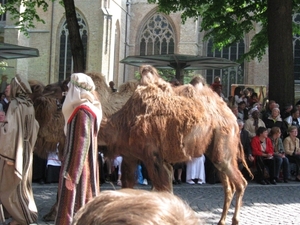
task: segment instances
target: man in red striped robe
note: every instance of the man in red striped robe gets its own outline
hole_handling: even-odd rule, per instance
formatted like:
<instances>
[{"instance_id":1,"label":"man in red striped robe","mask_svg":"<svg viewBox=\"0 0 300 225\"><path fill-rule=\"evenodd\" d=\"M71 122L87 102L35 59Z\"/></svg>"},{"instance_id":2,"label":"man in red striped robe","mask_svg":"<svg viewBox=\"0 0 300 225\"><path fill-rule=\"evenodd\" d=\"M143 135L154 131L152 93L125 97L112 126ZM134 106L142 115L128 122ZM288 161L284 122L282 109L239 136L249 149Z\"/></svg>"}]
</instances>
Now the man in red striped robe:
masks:
<instances>
[{"instance_id":1,"label":"man in red striped robe","mask_svg":"<svg viewBox=\"0 0 300 225\"><path fill-rule=\"evenodd\" d=\"M99 193L99 180L97 156L98 155L97 146L97 136L102 116L102 111L100 103L94 91L95 87L94 83L90 77L82 73L76 73L71 75L71 79L68 85L69 89L64 102L62 110L65 120L65 126L66 142L64 150L64 155L62 163L62 168L59 186L59 200L58 213L56 219L55 224L60 225L70 225L74 215L77 211Z\"/></svg>"}]
</instances>

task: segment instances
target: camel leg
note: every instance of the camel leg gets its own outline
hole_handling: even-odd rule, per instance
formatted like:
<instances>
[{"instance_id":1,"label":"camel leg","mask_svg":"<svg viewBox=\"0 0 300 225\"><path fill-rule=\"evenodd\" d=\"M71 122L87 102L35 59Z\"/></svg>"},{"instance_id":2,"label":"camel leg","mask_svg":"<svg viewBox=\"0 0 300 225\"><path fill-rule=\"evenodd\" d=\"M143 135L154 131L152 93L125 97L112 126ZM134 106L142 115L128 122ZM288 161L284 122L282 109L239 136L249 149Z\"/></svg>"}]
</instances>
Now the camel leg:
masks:
<instances>
[{"instance_id":1,"label":"camel leg","mask_svg":"<svg viewBox=\"0 0 300 225\"><path fill-rule=\"evenodd\" d=\"M242 205L242 201L247 184L247 182L244 178L242 174L241 174L239 170L237 170L236 173L237 173L236 176L237 176L235 180L234 178L232 181L235 186L236 190L236 202L235 211L232 220L232 224L235 225L239 224L239 220L240 210Z\"/></svg>"},{"instance_id":2,"label":"camel leg","mask_svg":"<svg viewBox=\"0 0 300 225\"><path fill-rule=\"evenodd\" d=\"M223 172L219 172L219 176L223 186L224 192L224 198L223 209L220 221L219 220L218 225L225 225L226 217L232 200L234 193L234 191L231 186L228 178Z\"/></svg>"},{"instance_id":3,"label":"camel leg","mask_svg":"<svg viewBox=\"0 0 300 225\"><path fill-rule=\"evenodd\" d=\"M242 204L242 200L247 183L237 166L233 163L231 164L227 164L227 169L223 169L220 176L224 189L225 196L223 210L221 218L218 224L220 225L224 225L225 224L226 216L228 212L234 193L236 192L236 202L234 214L232 220L232 225L238 225L239 223L239 219L240 209Z\"/></svg>"},{"instance_id":4,"label":"camel leg","mask_svg":"<svg viewBox=\"0 0 300 225\"><path fill-rule=\"evenodd\" d=\"M122 188L133 188L136 182L135 176L135 172L137 167L137 161L135 158L134 160L132 156L123 156L123 160L121 165L122 173L121 179L122 183Z\"/></svg>"},{"instance_id":5,"label":"camel leg","mask_svg":"<svg viewBox=\"0 0 300 225\"><path fill-rule=\"evenodd\" d=\"M172 183L173 179L173 172L174 174L173 168L170 163L168 163L164 162L164 168L167 172L168 176L169 188L170 192L173 193L173 181Z\"/></svg>"},{"instance_id":6,"label":"camel leg","mask_svg":"<svg viewBox=\"0 0 300 225\"><path fill-rule=\"evenodd\" d=\"M56 215L57 215L58 207L58 199L57 199L53 206L52 206L50 210L47 214L43 216L43 220L48 222L49 221L55 221Z\"/></svg>"},{"instance_id":7,"label":"camel leg","mask_svg":"<svg viewBox=\"0 0 300 225\"><path fill-rule=\"evenodd\" d=\"M172 179L173 170L172 166L168 163L166 163L158 153L153 152L153 156L152 157L148 157L143 161L146 167L148 172L148 176L149 176L153 186L153 190L160 191L167 191L172 193L173 192Z\"/></svg>"}]
</instances>

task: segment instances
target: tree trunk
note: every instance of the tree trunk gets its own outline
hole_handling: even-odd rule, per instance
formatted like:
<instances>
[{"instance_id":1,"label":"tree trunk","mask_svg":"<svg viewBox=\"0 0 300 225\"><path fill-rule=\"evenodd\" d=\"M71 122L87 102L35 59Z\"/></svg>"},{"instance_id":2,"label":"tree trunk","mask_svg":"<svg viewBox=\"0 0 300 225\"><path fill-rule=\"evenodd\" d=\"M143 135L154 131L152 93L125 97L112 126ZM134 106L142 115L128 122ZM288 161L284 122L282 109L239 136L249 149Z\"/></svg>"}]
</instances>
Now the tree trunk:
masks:
<instances>
[{"instance_id":1,"label":"tree trunk","mask_svg":"<svg viewBox=\"0 0 300 225\"><path fill-rule=\"evenodd\" d=\"M284 105L288 103L294 104L294 80L293 47L292 42L293 38L292 31L292 0L268 0L267 19L268 17L268 31L269 53L269 100L275 100L280 106L281 110L283 110Z\"/></svg>"},{"instance_id":2,"label":"tree trunk","mask_svg":"<svg viewBox=\"0 0 300 225\"><path fill-rule=\"evenodd\" d=\"M74 72L84 72L85 70L84 55L84 50L81 37L79 31L79 25L77 21L75 6L74 0L63 0L64 6L65 6L66 18L67 23L68 27L70 42L74 68L73 69Z\"/></svg>"}]
</instances>

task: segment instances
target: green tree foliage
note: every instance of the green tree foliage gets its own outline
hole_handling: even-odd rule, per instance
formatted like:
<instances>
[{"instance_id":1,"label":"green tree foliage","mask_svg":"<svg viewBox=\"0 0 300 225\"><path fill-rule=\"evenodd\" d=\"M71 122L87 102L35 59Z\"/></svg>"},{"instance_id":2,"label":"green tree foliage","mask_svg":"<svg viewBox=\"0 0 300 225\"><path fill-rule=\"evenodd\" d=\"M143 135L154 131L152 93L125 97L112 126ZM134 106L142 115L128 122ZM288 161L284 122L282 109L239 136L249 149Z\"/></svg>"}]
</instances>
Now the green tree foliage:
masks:
<instances>
[{"instance_id":1,"label":"green tree foliage","mask_svg":"<svg viewBox=\"0 0 300 225\"><path fill-rule=\"evenodd\" d=\"M269 98L276 100L282 107L285 103L294 101L293 55L292 36L296 33L300 33L299 25L292 23L292 13L300 11L300 0L199 0L148 0L149 3L155 3L159 5L159 10L167 14L174 12L180 11L183 23L188 18L201 18L201 31L206 31L205 40L212 38L214 42L214 48L221 49L244 38L245 34L253 30L255 34L251 41L250 48L239 61L254 59L256 56L260 61L268 49L269 56Z\"/></svg>"},{"instance_id":2,"label":"green tree foliage","mask_svg":"<svg viewBox=\"0 0 300 225\"><path fill-rule=\"evenodd\" d=\"M1 14L5 12L9 12L11 20L15 21L15 25L18 26L21 31L26 35L28 35L28 30L35 27L35 22L40 22L45 23L43 19L41 19L37 12L36 8L41 8L45 13L48 9L48 2L50 1L38 0L33 0L29 1L25 0L8 0L5 4L0 7L2 7L2 11L0 13ZM25 9L22 11L20 11L20 8Z\"/></svg>"},{"instance_id":3,"label":"green tree foliage","mask_svg":"<svg viewBox=\"0 0 300 225\"><path fill-rule=\"evenodd\" d=\"M14 21L15 25L19 27L19 28L24 34L28 36L28 30L35 27L35 23L39 22L44 23L46 22L38 15L37 9L42 9L45 13L48 9L49 5L48 3L56 1L54 0L8 0L5 4L1 6L0 10L0 14L8 12L10 16L10 19ZM71 49L74 65L73 72L84 72L85 68L84 57L84 53L83 46L79 31L79 26L77 20L74 0L58 0L60 4L64 6L66 18L68 26Z\"/></svg>"},{"instance_id":4,"label":"green tree foliage","mask_svg":"<svg viewBox=\"0 0 300 225\"><path fill-rule=\"evenodd\" d=\"M235 43L244 38L245 33L248 33L255 29L256 33L252 39L249 51L240 59L241 62L246 59L248 60L253 59L256 57L260 60L265 53L268 46L268 42L267 27L268 23L267 14L267 0L252 0L250 1L240 0L165 0L148 0L149 3L157 3L159 6L159 10L167 14L174 12L180 11L183 24L187 18L193 18L197 19L201 16L201 30L206 32L204 40L207 40L213 38L215 48L220 49L233 43ZM293 1L294 11L298 11L300 6L299 0ZM300 26L294 23L294 33L300 33ZM256 24L260 25L260 30L257 30Z\"/></svg>"}]
</instances>

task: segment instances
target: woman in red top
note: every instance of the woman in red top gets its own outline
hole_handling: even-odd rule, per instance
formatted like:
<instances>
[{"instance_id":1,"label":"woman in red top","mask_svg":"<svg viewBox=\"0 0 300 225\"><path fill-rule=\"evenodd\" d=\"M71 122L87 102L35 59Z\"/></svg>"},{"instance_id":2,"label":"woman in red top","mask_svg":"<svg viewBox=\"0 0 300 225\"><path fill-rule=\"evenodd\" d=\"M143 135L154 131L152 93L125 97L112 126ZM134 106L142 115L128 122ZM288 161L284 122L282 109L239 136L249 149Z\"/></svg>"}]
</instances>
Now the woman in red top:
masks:
<instances>
[{"instance_id":1,"label":"woman in red top","mask_svg":"<svg viewBox=\"0 0 300 225\"><path fill-rule=\"evenodd\" d=\"M257 182L263 185L270 184L270 183L275 185L276 183L275 179L274 172L275 165L273 156L274 152L272 143L270 139L269 137L268 139L268 133L267 128L263 127L259 127L256 132L256 136L252 138L251 145L252 149L252 153L255 158L255 161L257 169ZM264 172L265 168L268 168L269 174L269 180L265 179Z\"/></svg>"}]
</instances>

